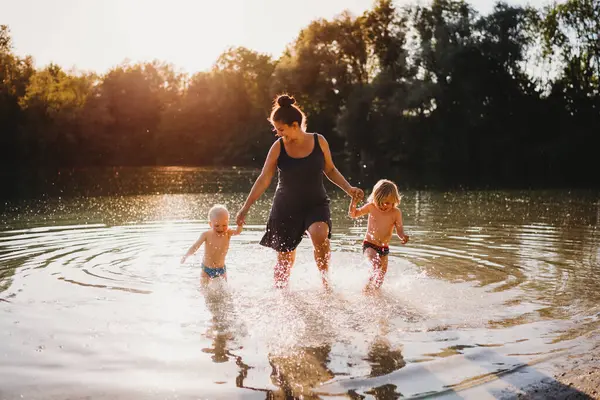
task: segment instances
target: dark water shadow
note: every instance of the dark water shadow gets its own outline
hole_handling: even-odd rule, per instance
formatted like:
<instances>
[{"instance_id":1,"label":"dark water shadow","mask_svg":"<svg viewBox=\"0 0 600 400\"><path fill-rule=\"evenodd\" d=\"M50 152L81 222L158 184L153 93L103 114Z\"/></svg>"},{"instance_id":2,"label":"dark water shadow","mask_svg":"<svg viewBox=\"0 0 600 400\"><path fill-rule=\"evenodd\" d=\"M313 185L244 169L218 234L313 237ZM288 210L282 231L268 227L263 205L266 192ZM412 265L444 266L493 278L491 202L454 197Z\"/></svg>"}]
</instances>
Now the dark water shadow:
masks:
<instances>
[{"instance_id":1,"label":"dark water shadow","mask_svg":"<svg viewBox=\"0 0 600 400\"><path fill-rule=\"evenodd\" d=\"M272 368L271 376L271 380L273 384L279 387L279 390L269 392L266 397L267 400L280 399L299 399L314 400L322 398L314 392L313 389L333 378L334 374L328 367L331 345L327 344L319 346L310 346L298 347L288 352L287 354L269 355L269 362Z\"/></svg>"},{"instance_id":2,"label":"dark water shadow","mask_svg":"<svg viewBox=\"0 0 600 400\"><path fill-rule=\"evenodd\" d=\"M400 369L406 365L401 350L393 348L389 340L385 337L381 336L377 336L371 344L367 356L363 359L371 364L371 371L368 376L371 377L383 376Z\"/></svg>"}]
</instances>

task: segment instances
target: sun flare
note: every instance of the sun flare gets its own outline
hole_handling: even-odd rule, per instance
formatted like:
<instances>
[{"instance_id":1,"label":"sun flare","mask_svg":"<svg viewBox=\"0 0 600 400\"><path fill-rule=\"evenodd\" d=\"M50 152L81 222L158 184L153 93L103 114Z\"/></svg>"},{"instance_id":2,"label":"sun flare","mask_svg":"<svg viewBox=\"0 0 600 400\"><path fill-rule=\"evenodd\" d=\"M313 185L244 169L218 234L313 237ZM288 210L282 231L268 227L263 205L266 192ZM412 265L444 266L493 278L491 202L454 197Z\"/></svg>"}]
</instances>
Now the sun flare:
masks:
<instances>
[{"instance_id":1,"label":"sun flare","mask_svg":"<svg viewBox=\"0 0 600 400\"><path fill-rule=\"evenodd\" d=\"M160 51L161 58L191 73L208 68L224 50L236 43L243 34L243 25L242 21L243 7L232 7L230 2L208 1L200 1L194 2L178 0L168 2L152 0L143 3L143 7L137 2L124 2L120 8L119 27L124 31L122 37L126 38L127 52L133 61L154 59Z\"/></svg>"}]
</instances>

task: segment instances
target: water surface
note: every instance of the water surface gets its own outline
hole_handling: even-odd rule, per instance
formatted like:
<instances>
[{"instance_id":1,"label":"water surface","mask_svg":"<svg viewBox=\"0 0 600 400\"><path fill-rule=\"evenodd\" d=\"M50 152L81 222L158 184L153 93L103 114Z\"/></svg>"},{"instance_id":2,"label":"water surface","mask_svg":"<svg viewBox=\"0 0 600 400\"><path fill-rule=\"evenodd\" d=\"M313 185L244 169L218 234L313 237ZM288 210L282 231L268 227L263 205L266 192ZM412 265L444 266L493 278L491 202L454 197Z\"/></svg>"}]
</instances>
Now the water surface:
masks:
<instances>
[{"instance_id":1,"label":"water surface","mask_svg":"<svg viewBox=\"0 0 600 400\"><path fill-rule=\"evenodd\" d=\"M147 168L47 172L22 181L0 207L0 397L57 398L89 396L112 398L362 398L383 399L455 392L567 351L597 329L599 322L600 195L589 191L473 191L461 192L405 191L401 207L411 242L403 247L396 238L391 245L390 266L381 294L368 297L360 293L369 273L360 251L366 220L353 221L346 217L348 199L329 185L334 223L331 275L335 291L323 293L308 239L301 244L288 291L272 289L273 252L258 245L268 213L272 191L263 196L251 211L245 231L233 239L228 257L229 283L212 286L205 294L199 287L201 252L182 267L178 259L207 226L206 213L213 203L224 203L236 214L257 173L235 169Z\"/></svg>"}]
</instances>

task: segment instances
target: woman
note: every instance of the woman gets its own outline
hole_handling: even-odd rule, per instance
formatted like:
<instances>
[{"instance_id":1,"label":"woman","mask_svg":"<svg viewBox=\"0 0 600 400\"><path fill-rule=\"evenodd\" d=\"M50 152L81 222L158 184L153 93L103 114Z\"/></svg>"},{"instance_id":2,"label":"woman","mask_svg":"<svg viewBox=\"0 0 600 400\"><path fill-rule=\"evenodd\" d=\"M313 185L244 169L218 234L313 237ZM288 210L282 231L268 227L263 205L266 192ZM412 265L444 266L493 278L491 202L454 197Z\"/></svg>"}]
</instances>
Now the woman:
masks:
<instances>
[{"instance_id":1,"label":"woman","mask_svg":"<svg viewBox=\"0 0 600 400\"><path fill-rule=\"evenodd\" d=\"M282 95L277 97L269 119L279 139L271 146L261 173L255 182L242 208L238 213L236 220L237 224L242 225L251 206L268 188L276 170L278 170L278 183L265 233L260 243L277 251L277 262L274 272L275 286L281 288L287 286L291 269L295 260L295 251L307 231L314 246L314 255L317 267L320 271L324 288L329 289L328 274L330 251L331 223L329 201L323 183L323 174L351 197L363 198L364 194L362 190L351 186L334 165L328 143L322 135L306 132L306 116L295 103L295 99L287 95Z\"/></svg>"}]
</instances>

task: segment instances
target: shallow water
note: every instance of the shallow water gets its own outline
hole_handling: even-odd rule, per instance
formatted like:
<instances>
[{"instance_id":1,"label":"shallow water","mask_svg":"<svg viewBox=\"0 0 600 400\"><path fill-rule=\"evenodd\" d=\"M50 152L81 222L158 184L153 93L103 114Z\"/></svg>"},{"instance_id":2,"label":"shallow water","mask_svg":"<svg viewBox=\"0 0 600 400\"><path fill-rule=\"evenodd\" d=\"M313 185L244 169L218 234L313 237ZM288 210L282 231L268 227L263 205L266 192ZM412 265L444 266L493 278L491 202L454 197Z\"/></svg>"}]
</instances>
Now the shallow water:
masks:
<instances>
[{"instance_id":1,"label":"shallow water","mask_svg":"<svg viewBox=\"0 0 600 400\"><path fill-rule=\"evenodd\" d=\"M463 192L406 191L401 206L411 242L403 247L396 238L392 244L389 271L381 294L367 297L360 293L369 272L359 250L366 223L346 218L347 200L330 186L334 224L331 271L334 293L323 293L307 238L300 246L288 291L272 289L273 253L257 244L263 232L272 192L264 196L252 209L245 232L233 239L228 259L229 283L212 285L205 294L198 288L201 253L181 267L178 260L202 230L207 229L206 212L213 203L223 203L236 213L256 173L247 171L157 168L78 171L45 176L42 185L21 184L22 191L2 203L0 233L0 398L61 398L87 396L113 398L368 398L383 399L455 392L566 351L599 327L600 195L591 191Z\"/></svg>"}]
</instances>

